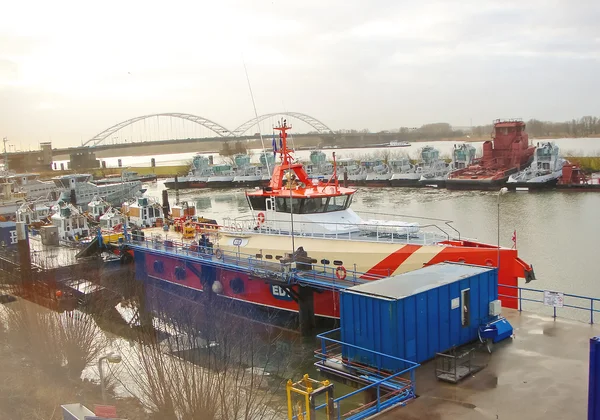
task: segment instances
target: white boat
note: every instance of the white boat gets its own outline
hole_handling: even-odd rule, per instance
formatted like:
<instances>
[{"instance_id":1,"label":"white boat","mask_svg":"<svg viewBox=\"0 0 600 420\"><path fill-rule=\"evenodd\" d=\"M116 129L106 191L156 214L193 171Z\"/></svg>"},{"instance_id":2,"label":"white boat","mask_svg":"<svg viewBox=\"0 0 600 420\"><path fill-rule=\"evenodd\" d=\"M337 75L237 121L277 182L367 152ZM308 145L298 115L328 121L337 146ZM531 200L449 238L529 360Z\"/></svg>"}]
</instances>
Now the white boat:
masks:
<instances>
[{"instance_id":1,"label":"white boat","mask_svg":"<svg viewBox=\"0 0 600 420\"><path fill-rule=\"evenodd\" d=\"M26 193L17 193L13 192L13 183L9 182L5 176L0 175L0 216L9 216L14 217L17 210L26 200Z\"/></svg>"},{"instance_id":2,"label":"white boat","mask_svg":"<svg viewBox=\"0 0 600 420\"><path fill-rule=\"evenodd\" d=\"M392 141L389 143L389 147L407 147L411 145L409 142L405 141Z\"/></svg>"},{"instance_id":3,"label":"white boat","mask_svg":"<svg viewBox=\"0 0 600 420\"><path fill-rule=\"evenodd\" d=\"M31 202L25 202L17 209L16 214L16 221L25 223L26 225L39 224L43 224L48 222L51 215L51 209L49 205L43 203Z\"/></svg>"},{"instance_id":4,"label":"white boat","mask_svg":"<svg viewBox=\"0 0 600 420\"><path fill-rule=\"evenodd\" d=\"M50 198L55 200L58 196L59 191L56 186L52 181L45 181L39 180L39 174L35 173L22 173L20 174L14 174L8 178L9 182L14 182L13 190L16 191L25 193L28 200L34 200L40 198Z\"/></svg>"},{"instance_id":5,"label":"white boat","mask_svg":"<svg viewBox=\"0 0 600 420\"><path fill-rule=\"evenodd\" d=\"M234 186L258 186L262 184L263 174L260 167L251 165L250 160L250 156L246 154L239 154L234 156L234 161L236 166L234 170L235 174L233 180Z\"/></svg>"},{"instance_id":6,"label":"white boat","mask_svg":"<svg viewBox=\"0 0 600 420\"><path fill-rule=\"evenodd\" d=\"M113 232L123 225L125 218L122 213L113 207L109 207L99 219L100 228L105 232Z\"/></svg>"},{"instance_id":7,"label":"white boat","mask_svg":"<svg viewBox=\"0 0 600 420\"><path fill-rule=\"evenodd\" d=\"M78 242L82 239L88 237L90 233L87 217L71 204L60 200L57 206L57 212L51 216L52 225L57 226L58 232L59 240L66 242Z\"/></svg>"},{"instance_id":8,"label":"white boat","mask_svg":"<svg viewBox=\"0 0 600 420\"><path fill-rule=\"evenodd\" d=\"M338 180L343 183L346 178L349 185L362 185L365 183L368 174L366 168L358 161L354 159L350 158L345 158L343 159L338 159L336 163L337 167Z\"/></svg>"},{"instance_id":9,"label":"white boat","mask_svg":"<svg viewBox=\"0 0 600 420\"><path fill-rule=\"evenodd\" d=\"M310 154L310 163L306 163L306 170L308 174L310 179L329 180L332 176L334 171L333 164L327 161L326 155L321 151L317 150L313 150Z\"/></svg>"},{"instance_id":10,"label":"white boat","mask_svg":"<svg viewBox=\"0 0 600 420\"><path fill-rule=\"evenodd\" d=\"M233 179L234 186L249 186L254 185L258 186L263 179L263 175L261 169L256 166L248 166L243 168L239 168L236 172L236 174Z\"/></svg>"},{"instance_id":11,"label":"white boat","mask_svg":"<svg viewBox=\"0 0 600 420\"><path fill-rule=\"evenodd\" d=\"M102 179L94 180L94 183L98 185L105 184L111 184L119 182L129 181L133 181L148 182L154 181L158 178L155 174L151 174L141 175L134 171L128 170L124 170L119 174L109 175Z\"/></svg>"},{"instance_id":12,"label":"white boat","mask_svg":"<svg viewBox=\"0 0 600 420\"><path fill-rule=\"evenodd\" d=\"M415 172L415 166L411 164L408 157L403 157L395 160L390 161L391 173L390 181L390 185L394 186L411 185L418 181L418 176Z\"/></svg>"},{"instance_id":13,"label":"white boat","mask_svg":"<svg viewBox=\"0 0 600 420\"><path fill-rule=\"evenodd\" d=\"M75 174L71 175L65 175L53 178L55 185L62 191L59 197L59 200L85 206L96 197L99 197L112 205L119 206L125 201L143 193L142 184L140 181L129 181L112 184L97 185L90 182L91 178L91 174Z\"/></svg>"},{"instance_id":14,"label":"white boat","mask_svg":"<svg viewBox=\"0 0 600 420\"><path fill-rule=\"evenodd\" d=\"M216 188L230 187L232 186L235 174L233 170L231 165L227 164L221 164L219 165L213 165L211 168L213 172L207 179L207 187Z\"/></svg>"},{"instance_id":15,"label":"white boat","mask_svg":"<svg viewBox=\"0 0 600 420\"><path fill-rule=\"evenodd\" d=\"M177 177L177 187L181 189L205 187L208 179L208 176L212 174L210 167L212 163L212 157L206 157L199 153L194 156L188 172L186 176ZM164 184L166 188L173 189L176 187L175 182L175 178L167 178Z\"/></svg>"},{"instance_id":16,"label":"white boat","mask_svg":"<svg viewBox=\"0 0 600 420\"><path fill-rule=\"evenodd\" d=\"M453 150L451 168L452 171L466 168L472 165L475 159L476 155L476 149L471 145L467 143L463 143L458 145L455 144Z\"/></svg>"},{"instance_id":17,"label":"white boat","mask_svg":"<svg viewBox=\"0 0 600 420\"><path fill-rule=\"evenodd\" d=\"M99 220L102 215L107 211L107 209L111 207L109 203L99 197L96 196L92 201L87 204L88 211L94 220Z\"/></svg>"},{"instance_id":18,"label":"white boat","mask_svg":"<svg viewBox=\"0 0 600 420\"><path fill-rule=\"evenodd\" d=\"M158 221L163 221L164 217L162 206L154 200L144 197L142 197L137 199L134 203L123 205L123 213L128 216L129 222L138 227L151 227L156 226Z\"/></svg>"},{"instance_id":19,"label":"white boat","mask_svg":"<svg viewBox=\"0 0 600 420\"><path fill-rule=\"evenodd\" d=\"M270 187L246 192L251 215L223 221L216 233L209 234L216 258L228 259L230 254L249 259L252 273L248 274L234 267L216 268L212 284L202 284L194 273L205 272L212 262L202 263L204 250L198 251L198 258L190 255L186 244L180 244L186 251L180 252L177 247L170 251L157 241L136 245L136 252L145 252L146 247L157 247L148 254L144 267L149 276L156 280L177 288L200 291L210 287L219 297L287 311L298 312L298 305L294 300L296 286L289 292L273 282L255 279L265 276L274 266L275 279L284 279L286 269L277 260L292 260L299 269L298 261L314 261L313 269L320 275L352 283L359 277L368 280L402 273L445 261L457 261L493 267L500 254L503 262L499 270L501 284L517 285L517 277L533 278L532 268L520 259L515 251L459 238L448 223L439 225L427 218L424 226L408 221L393 221L394 215L376 214L363 218L351 209L352 199L357 190L310 179L302 164L295 161L287 147L287 124L285 120L275 129L281 132L282 144L279 152L282 164L274 167ZM321 317L340 317L336 291L314 294L314 314ZM510 298L516 297L516 292L509 288ZM183 262L186 270L180 270Z\"/></svg>"},{"instance_id":20,"label":"white boat","mask_svg":"<svg viewBox=\"0 0 600 420\"><path fill-rule=\"evenodd\" d=\"M410 170L403 172L393 174L390 182L392 186L426 186L430 185L443 186L447 176L450 171L450 167L444 160L439 158L439 151L435 148L430 146L426 146L421 149L419 162Z\"/></svg>"},{"instance_id":21,"label":"white boat","mask_svg":"<svg viewBox=\"0 0 600 420\"><path fill-rule=\"evenodd\" d=\"M559 147L550 142L537 143L533 161L530 166L524 170L510 176L507 182L508 188L537 188L547 188L555 186L562 175L564 165L567 161L559 156Z\"/></svg>"},{"instance_id":22,"label":"white boat","mask_svg":"<svg viewBox=\"0 0 600 420\"><path fill-rule=\"evenodd\" d=\"M366 180L366 185L371 186L389 186L390 180L392 176L392 172L390 166L387 164L382 162L382 163L376 166L372 167L371 171L367 173Z\"/></svg>"}]
</instances>

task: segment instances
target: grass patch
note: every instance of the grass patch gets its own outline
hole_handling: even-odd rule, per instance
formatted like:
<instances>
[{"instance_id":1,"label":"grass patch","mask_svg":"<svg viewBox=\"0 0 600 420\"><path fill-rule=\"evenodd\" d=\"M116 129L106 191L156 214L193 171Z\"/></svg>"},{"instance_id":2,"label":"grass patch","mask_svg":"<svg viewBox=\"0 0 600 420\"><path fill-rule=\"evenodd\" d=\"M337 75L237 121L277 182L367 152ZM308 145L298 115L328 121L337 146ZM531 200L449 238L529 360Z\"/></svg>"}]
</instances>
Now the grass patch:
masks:
<instances>
[{"instance_id":1,"label":"grass patch","mask_svg":"<svg viewBox=\"0 0 600 420\"><path fill-rule=\"evenodd\" d=\"M592 157L584 157L568 156L564 157L572 163L576 164L586 172L596 172L600 171L600 157L596 156Z\"/></svg>"}]
</instances>

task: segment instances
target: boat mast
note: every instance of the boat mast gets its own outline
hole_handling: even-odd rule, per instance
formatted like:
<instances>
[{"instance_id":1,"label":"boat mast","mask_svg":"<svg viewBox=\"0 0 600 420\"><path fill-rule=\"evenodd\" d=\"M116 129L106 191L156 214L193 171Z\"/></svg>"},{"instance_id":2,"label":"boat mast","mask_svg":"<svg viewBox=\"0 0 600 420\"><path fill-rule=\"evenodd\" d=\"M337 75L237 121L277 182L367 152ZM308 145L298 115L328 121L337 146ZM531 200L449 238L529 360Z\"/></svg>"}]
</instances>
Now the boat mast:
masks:
<instances>
[{"instance_id":1,"label":"boat mast","mask_svg":"<svg viewBox=\"0 0 600 420\"><path fill-rule=\"evenodd\" d=\"M292 164L292 158L287 148L287 131L293 127L287 125L287 121L285 118L282 123L279 124L279 127L274 127L274 130L280 131L281 147L280 152L280 156L282 161L282 165L284 168L287 164L288 169L288 173L290 177L288 181L288 188L290 192L290 202L289 206L290 210L291 228L292 254L293 255L295 251L294 225L293 212L293 193L291 180L292 170L291 166Z\"/></svg>"},{"instance_id":2,"label":"boat mast","mask_svg":"<svg viewBox=\"0 0 600 420\"><path fill-rule=\"evenodd\" d=\"M281 139L282 145L279 151L282 162L282 166L287 166L291 169L292 158L290 152L287 148L287 131L293 127L287 125L287 121L285 118L282 123L280 123L279 127L274 127L274 129L280 132L279 138Z\"/></svg>"}]
</instances>

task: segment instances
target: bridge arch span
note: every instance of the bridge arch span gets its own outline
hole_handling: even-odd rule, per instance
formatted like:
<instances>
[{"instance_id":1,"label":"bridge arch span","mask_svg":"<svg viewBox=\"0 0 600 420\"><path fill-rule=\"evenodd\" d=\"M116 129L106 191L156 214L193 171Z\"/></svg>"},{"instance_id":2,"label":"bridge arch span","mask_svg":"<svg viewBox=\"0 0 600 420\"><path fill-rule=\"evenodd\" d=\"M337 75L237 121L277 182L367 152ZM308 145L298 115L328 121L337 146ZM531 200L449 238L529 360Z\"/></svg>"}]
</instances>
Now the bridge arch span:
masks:
<instances>
[{"instance_id":1,"label":"bridge arch span","mask_svg":"<svg viewBox=\"0 0 600 420\"><path fill-rule=\"evenodd\" d=\"M112 126L103 131L81 145L84 146L95 146L101 143L111 135L125 127L142 120L155 117L175 117L193 122L203 126L211 130L221 137L232 136L233 134L230 130L215 122L202 117L190 114L180 113L161 113L157 114L153 114L136 117L122 122Z\"/></svg>"},{"instance_id":2,"label":"bridge arch span","mask_svg":"<svg viewBox=\"0 0 600 420\"><path fill-rule=\"evenodd\" d=\"M259 123L269 118L283 115L298 119L306 123L311 126L321 134L334 133L331 129L319 120L306 114L295 112L279 112L277 113L273 113L262 115L258 117L258 123ZM232 136L243 136L252 126L257 124L257 118L253 118L234 129L231 133Z\"/></svg>"}]
</instances>

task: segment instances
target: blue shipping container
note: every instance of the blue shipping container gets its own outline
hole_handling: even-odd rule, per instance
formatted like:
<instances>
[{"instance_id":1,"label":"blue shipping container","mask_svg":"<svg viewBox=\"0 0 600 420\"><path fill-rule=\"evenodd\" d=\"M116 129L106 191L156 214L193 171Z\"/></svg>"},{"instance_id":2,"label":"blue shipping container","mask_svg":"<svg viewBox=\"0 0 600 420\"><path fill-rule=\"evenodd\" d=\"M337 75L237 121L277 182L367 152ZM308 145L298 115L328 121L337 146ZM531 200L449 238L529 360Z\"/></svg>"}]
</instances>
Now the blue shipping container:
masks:
<instances>
[{"instance_id":1,"label":"blue shipping container","mask_svg":"<svg viewBox=\"0 0 600 420\"><path fill-rule=\"evenodd\" d=\"M8 222L0 222L0 247L16 247L18 242L17 237L17 233L16 222L6 221Z\"/></svg>"},{"instance_id":2,"label":"blue shipping container","mask_svg":"<svg viewBox=\"0 0 600 420\"><path fill-rule=\"evenodd\" d=\"M441 263L403 274L359 285L345 290L340 296L340 313L341 337L343 342L403 359L420 363L434 357L437 352L443 352L455 346L462 345L477 339L478 326L491 320L489 303L498 299L497 269L456 263ZM401 363L360 350L346 347L343 354L350 360L391 370L405 369Z\"/></svg>"}]
</instances>

